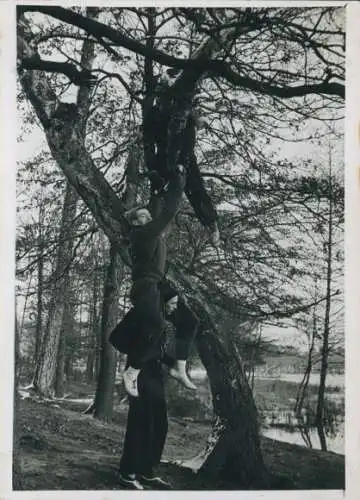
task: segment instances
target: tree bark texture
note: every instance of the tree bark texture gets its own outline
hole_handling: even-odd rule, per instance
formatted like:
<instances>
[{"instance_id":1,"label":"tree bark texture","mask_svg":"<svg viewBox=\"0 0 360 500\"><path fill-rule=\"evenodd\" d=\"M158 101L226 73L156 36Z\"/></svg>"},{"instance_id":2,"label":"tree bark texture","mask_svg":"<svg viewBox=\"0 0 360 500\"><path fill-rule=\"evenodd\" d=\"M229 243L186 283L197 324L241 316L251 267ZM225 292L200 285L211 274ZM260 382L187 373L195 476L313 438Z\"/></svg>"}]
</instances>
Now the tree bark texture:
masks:
<instances>
[{"instance_id":1,"label":"tree bark texture","mask_svg":"<svg viewBox=\"0 0 360 500\"><path fill-rule=\"evenodd\" d=\"M115 326L118 320L118 306L123 269L123 264L115 248L112 246L110 249L109 261L105 280L101 321L100 367L95 398L94 417L106 420L111 418L113 407L113 398L116 370L116 362L115 351L108 341L109 335Z\"/></svg>"},{"instance_id":2,"label":"tree bark texture","mask_svg":"<svg viewBox=\"0 0 360 500\"><path fill-rule=\"evenodd\" d=\"M207 332L198 334L196 343L200 357L207 371L211 387L213 401L214 413L217 418L217 436L211 453L204 462L201 468L201 473L219 476L225 479L233 480L244 487L256 487L263 486L267 479L260 444L257 410L238 353L229 354L214 333Z\"/></svg>"},{"instance_id":3,"label":"tree bark texture","mask_svg":"<svg viewBox=\"0 0 360 500\"><path fill-rule=\"evenodd\" d=\"M99 303L99 293L100 283L99 276L96 270L98 266L95 260L95 263L93 273L92 292L90 300L89 328L88 337L88 351L86 369L86 379L89 384L92 384L96 378L96 360L98 348L97 340L100 320Z\"/></svg>"},{"instance_id":4,"label":"tree bark texture","mask_svg":"<svg viewBox=\"0 0 360 500\"><path fill-rule=\"evenodd\" d=\"M257 410L251 389L248 382L239 351L234 343L224 342L212 318L212 314L200 293L193 285L190 278L178 269L172 269L170 276L180 289L186 289L192 304L202 321L195 342L201 360L208 374L212 396L214 415L214 421L212 431L207 440L204 450L196 457L182 464L201 474L216 476L231 481L243 488L257 488L262 489L268 487L271 479L264 462L261 448Z\"/></svg>"},{"instance_id":5,"label":"tree bark texture","mask_svg":"<svg viewBox=\"0 0 360 500\"><path fill-rule=\"evenodd\" d=\"M71 287L69 286L63 311L62 326L60 336L60 341L56 372L55 387L55 396L60 398L64 396L65 388L65 378L68 378L69 372L69 361L71 358L69 351L68 341L74 334L74 317L75 311Z\"/></svg>"},{"instance_id":6,"label":"tree bark texture","mask_svg":"<svg viewBox=\"0 0 360 500\"><path fill-rule=\"evenodd\" d=\"M21 477L20 444L20 436L19 413L19 392L20 358L20 345L19 332L17 318L15 317L15 370L14 397L14 407L13 430L13 445L12 484L14 490L22 490Z\"/></svg>"},{"instance_id":7,"label":"tree bark texture","mask_svg":"<svg viewBox=\"0 0 360 500\"><path fill-rule=\"evenodd\" d=\"M35 334L35 344L34 367L38 362L39 358L42 339L43 329L43 281L44 267L43 244L44 246L42 231L43 216L42 215L43 210L41 204L39 212L39 224L38 247L38 252L37 259L38 257L37 268L37 312Z\"/></svg>"},{"instance_id":8,"label":"tree bark texture","mask_svg":"<svg viewBox=\"0 0 360 500\"><path fill-rule=\"evenodd\" d=\"M63 325L65 304L67 299L67 293L69 285L69 266L71 262L73 243L73 233L75 229L74 220L78 198L77 192L73 189L71 185L67 184L63 208L59 238L55 270L53 278L54 282L46 326L38 362L35 370L34 383L34 389L46 397L53 396L55 389L56 368L58 360L59 346Z\"/></svg>"}]
</instances>

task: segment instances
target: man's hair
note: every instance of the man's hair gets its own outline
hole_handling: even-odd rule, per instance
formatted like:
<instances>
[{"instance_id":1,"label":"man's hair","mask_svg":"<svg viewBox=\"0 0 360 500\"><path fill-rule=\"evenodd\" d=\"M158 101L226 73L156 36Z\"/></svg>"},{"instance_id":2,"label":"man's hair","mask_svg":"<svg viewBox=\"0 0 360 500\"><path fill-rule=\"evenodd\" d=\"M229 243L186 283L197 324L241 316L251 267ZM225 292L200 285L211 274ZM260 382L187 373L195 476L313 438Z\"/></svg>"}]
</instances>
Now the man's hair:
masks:
<instances>
[{"instance_id":1,"label":"man's hair","mask_svg":"<svg viewBox=\"0 0 360 500\"><path fill-rule=\"evenodd\" d=\"M125 217L129 224L133 224L137 219L137 212L144 209L148 210L148 208L147 207L143 205L139 205L139 206L134 207L131 209L127 210L124 214Z\"/></svg>"}]
</instances>

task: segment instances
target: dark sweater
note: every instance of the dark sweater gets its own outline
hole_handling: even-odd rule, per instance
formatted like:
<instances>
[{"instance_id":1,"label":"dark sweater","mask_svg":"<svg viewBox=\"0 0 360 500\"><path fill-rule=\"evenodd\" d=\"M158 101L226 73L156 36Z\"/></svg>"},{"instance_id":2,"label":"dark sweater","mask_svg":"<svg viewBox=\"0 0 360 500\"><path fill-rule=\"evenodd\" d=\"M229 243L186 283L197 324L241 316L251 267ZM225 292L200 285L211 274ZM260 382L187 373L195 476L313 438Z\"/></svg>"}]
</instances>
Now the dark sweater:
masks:
<instances>
[{"instance_id":1,"label":"dark sweater","mask_svg":"<svg viewBox=\"0 0 360 500\"><path fill-rule=\"evenodd\" d=\"M130 236L130 251L132 259L132 278L134 282L141 279L148 278L158 281L162 280L165 272L166 253L166 244L162 236L162 234L175 215L179 208L186 178L184 174L177 173L170 181L167 189L163 196L163 204L158 214L148 223L142 226L135 226L131 229Z\"/></svg>"}]
</instances>

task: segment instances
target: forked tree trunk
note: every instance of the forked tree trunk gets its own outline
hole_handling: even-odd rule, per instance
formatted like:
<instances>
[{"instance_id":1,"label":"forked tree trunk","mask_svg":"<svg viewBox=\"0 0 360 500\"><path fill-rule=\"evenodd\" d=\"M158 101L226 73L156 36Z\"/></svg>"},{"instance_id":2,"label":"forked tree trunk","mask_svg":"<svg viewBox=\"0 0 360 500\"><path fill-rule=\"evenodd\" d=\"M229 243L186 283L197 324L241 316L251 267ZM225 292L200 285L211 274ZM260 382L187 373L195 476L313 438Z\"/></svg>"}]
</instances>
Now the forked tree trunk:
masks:
<instances>
[{"instance_id":1,"label":"forked tree trunk","mask_svg":"<svg viewBox=\"0 0 360 500\"><path fill-rule=\"evenodd\" d=\"M47 325L38 362L36 367L34 379L34 389L46 396L53 396L59 350L59 342L63 323L65 302L69 283L69 266L71 258L75 228L74 220L79 193L70 180L67 184L62 218L57 256L54 288L49 310ZM77 104L78 112L76 116L67 116L68 122L66 126L58 130L55 122L52 135L47 134L48 142L51 150L50 135L57 138L71 135L75 128L84 139L85 135L87 115L90 104L90 95L88 86L80 86L77 97ZM81 65L90 68L94 57L94 46L90 40L86 40L82 46ZM40 111L41 119L45 126L46 116L50 108L54 111L54 102L58 102L45 82L41 81L38 91L47 93L49 108L45 105L46 113ZM36 97L36 90L25 84L24 88L25 92L31 95L30 100L35 99L38 105L40 104ZM23 50L28 52L33 50L25 41L26 35L19 44ZM21 26L19 31L23 34L28 33L28 26L25 20L19 22ZM47 127L50 122L46 122Z\"/></svg>"}]
</instances>

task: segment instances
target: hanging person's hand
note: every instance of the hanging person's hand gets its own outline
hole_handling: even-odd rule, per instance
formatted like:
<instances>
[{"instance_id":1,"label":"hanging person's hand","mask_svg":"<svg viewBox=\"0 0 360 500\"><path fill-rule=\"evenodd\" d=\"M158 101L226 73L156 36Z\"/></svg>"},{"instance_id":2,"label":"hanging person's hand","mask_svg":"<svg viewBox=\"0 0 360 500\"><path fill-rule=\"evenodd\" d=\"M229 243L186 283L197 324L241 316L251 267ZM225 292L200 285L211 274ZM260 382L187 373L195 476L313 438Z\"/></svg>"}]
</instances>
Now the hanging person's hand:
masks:
<instances>
[{"instance_id":1,"label":"hanging person's hand","mask_svg":"<svg viewBox=\"0 0 360 500\"><path fill-rule=\"evenodd\" d=\"M177 164L171 172L171 178L177 180L181 186L182 189L184 189L186 182L186 173L187 175L186 168L181 164Z\"/></svg>"},{"instance_id":2,"label":"hanging person's hand","mask_svg":"<svg viewBox=\"0 0 360 500\"><path fill-rule=\"evenodd\" d=\"M186 174L186 170L184 166L185 165L179 164L177 166L176 164L175 170L177 171L178 175L181 174L179 175L184 175Z\"/></svg>"},{"instance_id":3,"label":"hanging person's hand","mask_svg":"<svg viewBox=\"0 0 360 500\"><path fill-rule=\"evenodd\" d=\"M152 188L155 194L159 194L165 187L166 183L163 177L161 177L159 173L157 171L153 170L147 173L147 177L149 178L151 185Z\"/></svg>"}]
</instances>

